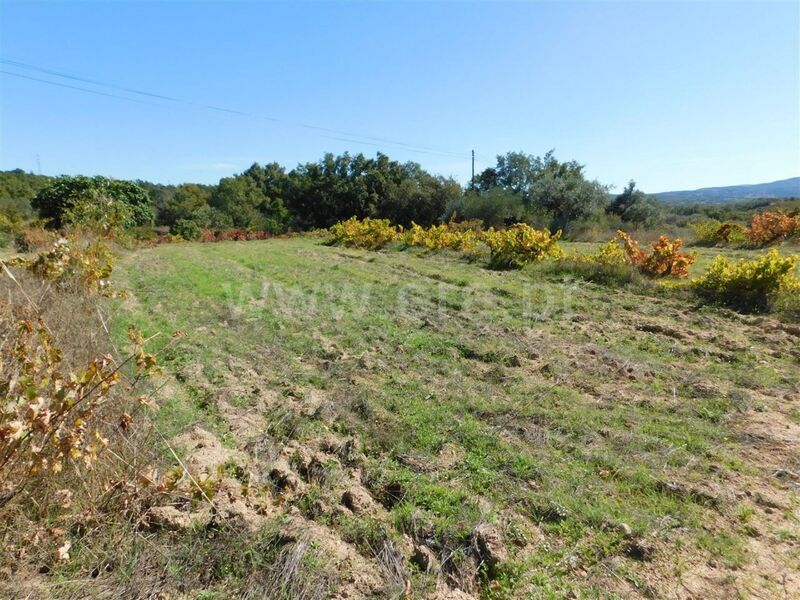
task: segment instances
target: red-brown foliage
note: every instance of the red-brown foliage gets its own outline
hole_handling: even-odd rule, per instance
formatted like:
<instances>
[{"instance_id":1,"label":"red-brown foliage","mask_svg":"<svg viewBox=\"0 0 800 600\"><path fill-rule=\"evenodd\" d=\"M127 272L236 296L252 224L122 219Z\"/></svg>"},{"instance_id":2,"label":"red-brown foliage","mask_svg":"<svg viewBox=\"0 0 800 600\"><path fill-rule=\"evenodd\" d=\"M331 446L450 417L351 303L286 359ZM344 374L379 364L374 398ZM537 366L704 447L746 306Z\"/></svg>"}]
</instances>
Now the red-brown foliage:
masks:
<instances>
[{"instance_id":1,"label":"red-brown foliage","mask_svg":"<svg viewBox=\"0 0 800 600\"><path fill-rule=\"evenodd\" d=\"M779 211L772 212L768 211L763 213L753 215L750 227L746 232L746 236L751 244L757 246L762 246L789 238L793 236L800 236L800 215L795 216L791 216Z\"/></svg>"},{"instance_id":2,"label":"red-brown foliage","mask_svg":"<svg viewBox=\"0 0 800 600\"><path fill-rule=\"evenodd\" d=\"M659 239L651 244L653 250L649 254L640 248L638 242L623 231L618 231L618 235L623 241L625 250L631 263L643 273L653 277L665 277L669 276L684 277L688 276L688 268L696 259L696 253L686 254L680 252L683 242L679 239L670 240L666 235L662 235Z\"/></svg>"}]
</instances>

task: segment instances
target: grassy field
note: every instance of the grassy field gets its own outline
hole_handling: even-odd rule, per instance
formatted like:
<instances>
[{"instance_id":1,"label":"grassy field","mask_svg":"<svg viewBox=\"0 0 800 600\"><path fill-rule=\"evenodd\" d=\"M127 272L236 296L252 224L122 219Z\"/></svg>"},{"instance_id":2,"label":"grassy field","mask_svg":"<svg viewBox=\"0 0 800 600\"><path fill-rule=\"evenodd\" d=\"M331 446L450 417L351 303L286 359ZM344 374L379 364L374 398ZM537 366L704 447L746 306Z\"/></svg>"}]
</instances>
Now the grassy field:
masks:
<instances>
[{"instance_id":1,"label":"grassy field","mask_svg":"<svg viewBox=\"0 0 800 600\"><path fill-rule=\"evenodd\" d=\"M536 271L496 272L454 256L399 252L368 252L324 246L316 237L261 242L165 245L126 254L115 273L116 285L131 294L119 306L114 322L119 341L132 322L147 335L181 330L186 337L160 357L165 370L157 425L182 459L214 471L214 460L198 455L212 447L225 474L246 484L262 508L248 513L251 529L292 528L315 549L303 562L320 596L542 598L583 597L791 597L800 590L800 522L797 497L800 427L800 329L770 319L696 305L679 295L635 286L612 288ZM188 581L187 597L228 597L243 550L212 551L205 530L190 530L195 558L164 550L155 561L169 581ZM202 581L196 577L197 557L214 555L220 569ZM718 251L702 249L696 270L704 268ZM144 566L130 577L150 577Z\"/></svg>"}]
</instances>

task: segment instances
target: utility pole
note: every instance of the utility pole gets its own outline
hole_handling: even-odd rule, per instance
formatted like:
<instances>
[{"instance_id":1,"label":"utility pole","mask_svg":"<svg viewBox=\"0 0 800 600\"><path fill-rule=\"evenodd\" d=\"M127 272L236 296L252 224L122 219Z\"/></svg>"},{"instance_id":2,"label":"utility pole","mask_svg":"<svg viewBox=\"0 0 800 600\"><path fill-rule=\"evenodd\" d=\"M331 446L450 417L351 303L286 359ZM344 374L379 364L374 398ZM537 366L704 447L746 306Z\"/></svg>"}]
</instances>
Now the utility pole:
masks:
<instances>
[{"instance_id":1,"label":"utility pole","mask_svg":"<svg viewBox=\"0 0 800 600\"><path fill-rule=\"evenodd\" d=\"M471 183L470 187L474 190L475 184L475 153L474 148L471 152L471 160L472 166L471 173L472 171Z\"/></svg>"}]
</instances>

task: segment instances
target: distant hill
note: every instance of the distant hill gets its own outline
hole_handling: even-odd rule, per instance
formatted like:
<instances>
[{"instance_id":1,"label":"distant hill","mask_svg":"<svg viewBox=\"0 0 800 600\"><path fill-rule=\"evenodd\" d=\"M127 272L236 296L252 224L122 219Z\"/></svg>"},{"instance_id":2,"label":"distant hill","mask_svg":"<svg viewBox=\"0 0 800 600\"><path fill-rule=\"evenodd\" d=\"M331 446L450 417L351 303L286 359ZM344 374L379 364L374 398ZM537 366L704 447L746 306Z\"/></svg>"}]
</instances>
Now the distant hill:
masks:
<instances>
[{"instance_id":1,"label":"distant hill","mask_svg":"<svg viewBox=\"0 0 800 600\"><path fill-rule=\"evenodd\" d=\"M758 198L777 198L800 197L800 176L768 183L704 188L693 190L662 192L654 195L661 202L673 204L700 203L716 204L725 202Z\"/></svg>"}]
</instances>

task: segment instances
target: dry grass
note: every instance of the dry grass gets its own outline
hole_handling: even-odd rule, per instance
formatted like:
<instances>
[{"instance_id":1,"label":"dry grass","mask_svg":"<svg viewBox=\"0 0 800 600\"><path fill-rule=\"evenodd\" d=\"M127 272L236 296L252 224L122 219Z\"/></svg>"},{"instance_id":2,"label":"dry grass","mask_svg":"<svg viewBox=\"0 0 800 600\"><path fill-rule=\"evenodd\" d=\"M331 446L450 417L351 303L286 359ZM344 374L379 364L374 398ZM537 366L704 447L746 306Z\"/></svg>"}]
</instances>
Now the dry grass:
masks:
<instances>
[{"instance_id":1,"label":"dry grass","mask_svg":"<svg viewBox=\"0 0 800 600\"><path fill-rule=\"evenodd\" d=\"M99 434L109 442L89 469L83 462L67 461L61 473L46 470L30 475L23 471L12 473L13 460L3 467L14 477L27 477L14 497L9 496L0 508L0 538L4 550L0 555L0 567L7 576L23 582L22 574L32 571L47 573L63 570L76 550L76 541L81 539L80 547L88 550L80 569L71 575L90 578L113 567L119 553L135 530L137 519L152 497L137 484L137 474L160 461L155 451L154 430L146 425L145 406L135 399L145 391L128 377L110 391L107 399L94 415ZM24 319L41 321L62 356L57 368L64 373L76 372L98 357L108 356L118 365L126 360L111 344L106 324L108 318L95 298L85 295L78 290L58 291L50 284L21 269L4 269L0 282L0 348L6 358L12 350L18 322ZM13 361L3 360L1 378L7 381ZM102 546L107 552L96 552Z\"/></svg>"},{"instance_id":2,"label":"dry grass","mask_svg":"<svg viewBox=\"0 0 800 600\"><path fill-rule=\"evenodd\" d=\"M89 467L81 461L67 460L62 471L44 470L31 474L0 505L0 597L143 598L177 590L201 589L213 595L217 589L226 597L318 600L328 596L336 575L319 557L314 543L306 539L288 539L279 533L274 520L253 531L223 517L213 495L220 483L220 475L202 480L188 468L152 418L150 397L158 397L158 382L145 379L136 367L148 368L149 356L114 344L109 328L114 316L108 313L109 304L74 281L57 286L21 268L4 268L0 282L0 351L9 358L20 319L41 322L61 355L57 367L66 374L76 372L101 355L122 375L120 383L112 388L93 416L99 436L108 442ZM207 526L173 533L154 523L151 516L154 506L207 506L215 517ZM0 381L13 377L13 360L0 362ZM20 476L4 465L1 479ZM173 584L176 572L181 584Z\"/></svg>"}]
</instances>

